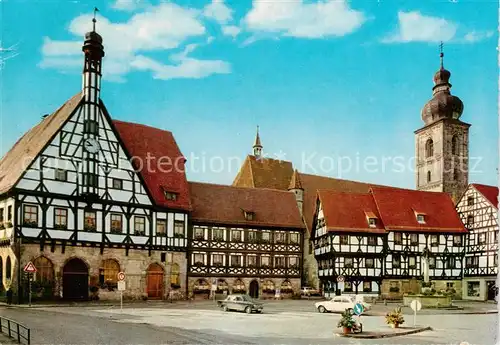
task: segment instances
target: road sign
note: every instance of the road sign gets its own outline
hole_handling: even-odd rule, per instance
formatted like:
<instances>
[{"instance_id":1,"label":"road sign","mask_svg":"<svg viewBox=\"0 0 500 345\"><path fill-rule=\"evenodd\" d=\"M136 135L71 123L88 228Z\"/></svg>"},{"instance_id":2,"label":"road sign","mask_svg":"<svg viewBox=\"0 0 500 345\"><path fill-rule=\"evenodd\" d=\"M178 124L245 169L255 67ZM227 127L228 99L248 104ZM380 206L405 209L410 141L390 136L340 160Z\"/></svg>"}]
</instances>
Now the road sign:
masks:
<instances>
[{"instance_id":1,"label":"road sign","mask_svg":"<svg viewBox=\"0 0 500 345\"><path fill-rule=\"evenodd\" d=\"M24 272L31 273L36 273L37 271L37 270L33 263L31 261L27 263L24 268Z\"/></svg>"},{"instance_id":2,"label":"road sign","mask_svg":"<svg viewBox=\"0 0 500 345\"><path fill-rule=\"evenodd\" d=\"M422 306L420 301L418 300L413 300L410 305L411 309L416 312L420 310Z\"/></svg>"},{"instance_id":3,"label":"road sign","mask_svg":"<svg viewBox=\"0 0 500 345\"><path fill-rule=\"evenodd\" d=\"M344 280L344 276L341 275L337 277L337 282L343 282Z\"/></svg>"},{"instance_id":4,"label":"road sign","mask_svg":"<svg viewBox=\"0 0 500 345\"><path fill-rule=\"evenodd\" d=\"M125 273L123 272L119 272L117 275L118 281L124 281L125 279Z\"/></svg>"},{"instance_id":5,"label":"road sign","mask_svg":"<svg viewBox=\"0 0 500 345\"><path fill-rule=\"evenodd\" d=\"M122 291L126 290L126 285L125 281L121 280L122 281L118 281L118 291Z\"/></svg>"},{"instance_id":6,"label":"road sign","mask_svg":"<svg viewBox=\"0 0 500 345\"><path fill-rule=\"evenodd\" d=\"M353 309L354 313L357 315L361 315L363 313L364 309L364 308L363 304L359 303L356 303Z\"/></svg>"}]
</instances>

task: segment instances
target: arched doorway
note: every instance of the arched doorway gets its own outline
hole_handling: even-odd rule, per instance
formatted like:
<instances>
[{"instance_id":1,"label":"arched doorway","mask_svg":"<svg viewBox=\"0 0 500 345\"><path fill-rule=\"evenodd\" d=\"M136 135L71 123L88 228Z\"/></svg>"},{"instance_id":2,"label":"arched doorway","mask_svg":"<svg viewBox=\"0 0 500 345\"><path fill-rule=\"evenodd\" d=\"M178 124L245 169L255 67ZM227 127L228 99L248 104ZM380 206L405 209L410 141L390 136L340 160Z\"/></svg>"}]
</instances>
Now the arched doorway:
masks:
<instances>
[{"instance_id":1,"label":"arched doorway","mask_svg":"<svg viewBox=\"0 0 500 345\"><path fill-rule=\"evenodd\" d=\"M159 264L153 263L148 267L147 274L147 290L148 298L153 299L161 299L163 295L164 281L164 273L163 269Z\"/></svg>"},{"instance_id":2,"label":"arched doorway","mask_svg":"<svg viewBox=\"0 0 500 345\"><path fill-rule=\"evenodd\" d=\"M63 268L63 299L70 300L87 300L89 291L89 274L87 265L80 259L74 258L67 262Z\"/></svg>"},{"instance_id":3,"label":"arched doorway","mask_svg":"<svg viewBox=\"0 0 500 345\"><path fill-rule=\"evenodd\" d=\"M257 281L258 280L252 280L249 286L249 295L253 298L258 298L259 296L259 285Z\"/></svg>"}]
</instances>

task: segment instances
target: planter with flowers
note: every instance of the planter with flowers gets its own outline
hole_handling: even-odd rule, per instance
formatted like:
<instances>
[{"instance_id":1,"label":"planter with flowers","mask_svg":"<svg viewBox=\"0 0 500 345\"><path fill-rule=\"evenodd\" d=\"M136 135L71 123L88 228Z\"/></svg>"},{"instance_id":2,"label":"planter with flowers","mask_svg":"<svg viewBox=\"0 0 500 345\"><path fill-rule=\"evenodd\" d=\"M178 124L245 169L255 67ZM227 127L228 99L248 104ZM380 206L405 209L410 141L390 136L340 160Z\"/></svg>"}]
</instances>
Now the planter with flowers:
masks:
<instances>
[{"instance_id":1,"label":"planter with flowers","mask_svg":"<svg viewBox=\"0 0 500 345\"><path fill-rule=\"evenodd\" d=\"M401 307L397 307L399 308L396 308L392 311L386 314L386 323L392 327L393 328L397 328L402 324L404 323L404 319L403 315L401 311Z\"/></svg>"},{"instance_id":2,"label":"planter with flowers","mask_svg":"<svg viewBox=\"0 0 500 345\"><path fill-rule=\"evenodd\" d=\"M351 333L353 328L354 328L356 323L350 310L346 309L342 314L337 326L338 327L343 329L343 333L346 334Z\"/></svg>"}]
</instances>

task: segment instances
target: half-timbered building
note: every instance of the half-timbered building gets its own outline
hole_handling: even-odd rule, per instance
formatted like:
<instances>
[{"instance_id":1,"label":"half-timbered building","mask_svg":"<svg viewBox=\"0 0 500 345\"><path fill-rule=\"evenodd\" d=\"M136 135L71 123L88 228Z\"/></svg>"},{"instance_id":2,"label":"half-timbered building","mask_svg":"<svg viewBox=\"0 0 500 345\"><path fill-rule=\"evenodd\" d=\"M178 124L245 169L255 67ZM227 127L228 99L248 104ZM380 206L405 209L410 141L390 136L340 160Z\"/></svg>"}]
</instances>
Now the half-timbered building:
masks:
<instances>
[{"instance_id":1,"label":"half-timbered building","mask_svg":"<svg viewBox=\"0 0 500 345\"><path fill-rule=\"evenodd\" d=\"M341 193L330 191L318 191L317 210L314 220L315 228L313 237L316 257L319 265L319 276L326 290L333 288L335 292L356 294L367 293L376 294L386 298L397 298L408 292L419 293L422 280L427 273L436 290L454 289L460 293L464 237L466 230L455 212L453 203L449 195L445 193L416 191L384 187L372 187L369 193Z\"/></svg>"},{"instance_id":2,"label":"half-timbered building","mask_svg":"<svg viewBox=\"0 0 500 345\"><path fill-rule=\"evenodd\" d=\"M244 188L203 183L189 182L192 205L192 212L190 230L189 266L188 271L189 289L196 297L209 298L213 286L213 294L243 292L259 298L275 297L276 292L280 290L280 296L289 296L300 291L300 283L302 264L302 246L304 226L293 193L280 190Z\"/></svg>"},{"instance_id":3,"label":"half-timbered building","mask_svg":"<svg viewBox=\"0 0 500 345\"><path fill-rule=\"evenodd\" d=\"M498 235L499 231L498 220L498 197L499 191L498 187L479 184L470 184L456 206L459 215L462 221L469 232L465 242L465 260L463 274L463 298L474 300L494 300L498 293Z\"/></svg>"},{"instance_id":4,"label":"half-timbered building","mask_svg":"<svg viewBox=\"0 0 500 345\"><path fill-rule=\"evenodd\" d=\"M82 90L52 114L46 116L20 139L0 161L0 275L1 287L11 287L20 300L26 295L27 283L22 267L31 260L38 269L33 281L35 297L61 297L65 299L120 298L117 289L117 274L120 270L126 274L126 290L123 296L133 298L163 298L172 287L185 288L188 213L190 209L187 183L184 171L185 160L170 132L141 125L112 120L100 96L103 52L102 38L95 30L85 34Z\"/></svg>"}]
</instances>

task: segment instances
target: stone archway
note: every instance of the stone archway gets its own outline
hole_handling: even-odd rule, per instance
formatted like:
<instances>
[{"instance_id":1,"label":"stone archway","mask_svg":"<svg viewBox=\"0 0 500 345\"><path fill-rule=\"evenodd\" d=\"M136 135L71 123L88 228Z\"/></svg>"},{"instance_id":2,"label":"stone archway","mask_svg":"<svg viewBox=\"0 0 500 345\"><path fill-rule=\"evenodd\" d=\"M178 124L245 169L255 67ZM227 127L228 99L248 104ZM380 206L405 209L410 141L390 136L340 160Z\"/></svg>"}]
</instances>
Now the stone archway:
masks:
<instances>
[{"instance_id":1,"label":"stone archway","mask_svg":"<svg viewBox=\"0 0 500 345\"><path fill-rule=\"evenodd\" d=\"M89 270L87 265L81 259L77 258L72 258L64 265L63 270L63 299L70 300L87 300L89 293Z\"/></svg>"},{"instance_id":2,"label":"stone archway","mask_svg":"<svg viewBox=\"0 0 500 345\"><path fill-rule=\"evenodd\" d=\"M156 263L152 263L154 264L149 265L147 272L147 293L149 299L162 299L164 290L164 271L162 267Z\"/></svg>"},{"instance_id":3,"label":"stone archway","mask_svg":"<svg viewBox=\"0 0 500 345\"><path fill-rule=\"evenodd\" d=\"M249 295L253 298L258 298L259 296L259 284L257 280L253 280L250 282L249 289Z\"/></svg>"}]
</instances>

